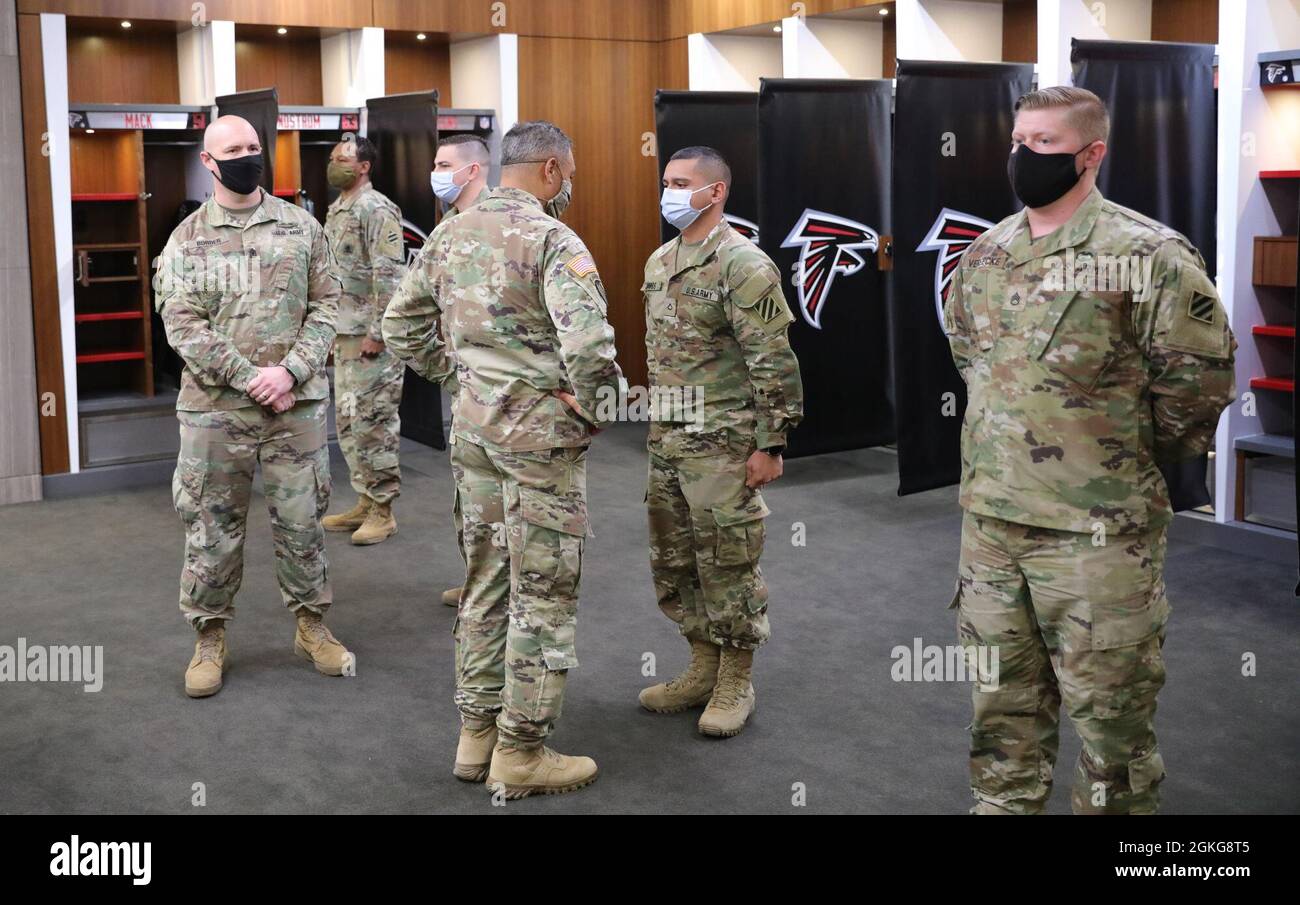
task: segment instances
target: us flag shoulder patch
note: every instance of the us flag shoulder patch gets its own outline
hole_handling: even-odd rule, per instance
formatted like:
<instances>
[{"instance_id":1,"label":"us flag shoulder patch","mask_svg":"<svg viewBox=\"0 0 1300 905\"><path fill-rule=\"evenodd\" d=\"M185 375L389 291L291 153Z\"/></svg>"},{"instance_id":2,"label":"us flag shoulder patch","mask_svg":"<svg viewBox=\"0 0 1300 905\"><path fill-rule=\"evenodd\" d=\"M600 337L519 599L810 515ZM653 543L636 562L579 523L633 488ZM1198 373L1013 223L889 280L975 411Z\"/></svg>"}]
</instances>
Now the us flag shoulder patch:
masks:
<instances>
[{"instance_id":1,"label":"us flag shoulder patch","mask_svg":"<svg viewBox=\"0 0 1300 905\"><path fill-rule=\"evenodd\" d=\"M565 265L567 269L579 278L586 278L596 273L597 269L594 262L589 254L583 254L574 257Z\"/></svg>"},{"instance_id":2,"label":"us flag shoulder patch","mask_svg":"<svg viewBox=\"0 0 1300 905\"><path fill-rule=\"evenodd\" d=\"M1189 303L1188 316L1193 319L1210 325L1214 324L1215 301L1212 297L1198 294L1193 296Z\"/></svg>"}]
</instances>

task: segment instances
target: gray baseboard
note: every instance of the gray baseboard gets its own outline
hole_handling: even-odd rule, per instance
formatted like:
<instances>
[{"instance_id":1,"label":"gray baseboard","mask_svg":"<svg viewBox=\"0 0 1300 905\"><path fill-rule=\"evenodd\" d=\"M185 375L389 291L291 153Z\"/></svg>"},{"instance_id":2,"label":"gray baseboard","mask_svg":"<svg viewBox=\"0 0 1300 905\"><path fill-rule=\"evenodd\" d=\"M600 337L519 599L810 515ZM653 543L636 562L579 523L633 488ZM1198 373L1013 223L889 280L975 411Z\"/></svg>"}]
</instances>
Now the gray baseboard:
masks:
<instances>
[{"instance_id":1,"label":"gray baseboard","mask_svg":"<svg viewBox=\"0 0 1300 905\"><path fill-rule=\"evenodd\" d=\"M1179 513L1168 531L1171 540L1189 542L1219 548L1229 552L1283 565L1297 566L1300 554L1295 533L1266 526L1243 522L1218 523L1213 518L1197 513Z\"/></svg>"}]
</instances>

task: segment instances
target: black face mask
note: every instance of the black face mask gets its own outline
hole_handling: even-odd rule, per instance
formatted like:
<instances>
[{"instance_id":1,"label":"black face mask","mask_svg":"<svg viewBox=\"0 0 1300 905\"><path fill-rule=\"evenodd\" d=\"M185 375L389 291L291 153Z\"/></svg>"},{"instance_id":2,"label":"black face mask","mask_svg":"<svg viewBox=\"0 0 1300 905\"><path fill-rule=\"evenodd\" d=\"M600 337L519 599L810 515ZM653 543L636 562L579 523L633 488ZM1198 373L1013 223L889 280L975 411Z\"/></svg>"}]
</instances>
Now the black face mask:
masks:
<instances>
[{"instance_id":1,"label":"black face mask","mask_svg":"<svg viewBox=\"0 0 1300 905\"><path fill-rule=\"evenodd\" d=\"M1091 143L1078 151L1073 153L1044 154L1035 152L1025 144L1019 145L1010 155L1008 163L1008 175L1015 194L1029 208L1041 208L1059 199L1077 184L1083 174L1075 170L1077 155L1090 147Z\"/></svg>"},{"instance_id":2,"label":"black face mask","mask_svg":"<svg viewBox=\"0 0 1300 905\"><path fill-rule=\"evenodd\" d=\"M220 182L237 195L250 195L258 188L263 171L263 155L259 153L224 160L212 158L218 167Z\"/></svg>"}]
</instances>

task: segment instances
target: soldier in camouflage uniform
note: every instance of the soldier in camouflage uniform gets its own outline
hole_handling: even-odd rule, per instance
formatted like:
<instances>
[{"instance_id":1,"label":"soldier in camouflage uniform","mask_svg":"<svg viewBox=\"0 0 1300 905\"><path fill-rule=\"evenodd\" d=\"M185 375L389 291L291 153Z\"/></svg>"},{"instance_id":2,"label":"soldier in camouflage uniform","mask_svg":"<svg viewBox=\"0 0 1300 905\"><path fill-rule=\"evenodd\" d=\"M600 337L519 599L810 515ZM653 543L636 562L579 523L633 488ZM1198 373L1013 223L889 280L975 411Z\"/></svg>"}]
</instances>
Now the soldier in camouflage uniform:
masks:
<instances>
[{"instance_id":1,"label":"soldier in camouflage uniform","mask_svg":"<svg viewBox=\"0 0 1300 905\"><path fill-rule=\"evenodd\" d=\"M333 149L326 177L342 193L329 207L325 228L336 263L335 274L342 286L334 354L337 435L359 500L351 510L323 519L326 531L352 531L351 543L361 546L381 543L399 530L391 508L400 492L400 407L404 369L401 361L384 347L381 329L382 314L405 270L400 208L371 185L371 174L377 155L373 144L363 136L342 141Z\"/></svg>"},{"instance_id":2,"label":"soldier in camouflage uniform","mask_svg":"<svg viewBox=\"0 0 1300 905\"><path fill-rule=\"evenodd\" d=\"M701 147L679 150L665 168L662 214L683 233L653 253L645 268L646 342L654 413L649 435L648 505L651 565L659 606L691 643L692 661L681 676L641 691L640 702L646 709L667 714L707 704L697 726L702 734L726 738L741 733L756 701L750 675L754 651L769 639L768 592L759 564L764 543L764 519L769 513L758 488L781 476L786 435L802 420L802 389L799 366L786 334L793 318L783 296L779 272L767 255L729 225L722 214L731 183L730 169L716 150Z\"/></svg>"},{"instance_id":3,"label":"soldier in camouflage uniform","mask_svg":"<svg viewBox=\"0 0 1300 905\"><path fill-rule=\"evenodd\" d=\"M198 633L195 653L186 674L186 692L196 698L219 692L226 663L225 625L234 615L233 601L242 581L244 540L255 467L260 461L275 543L277 576L284 602L297 617L296 651L327 675L342 675L351 657L321 621L332 601L321 521L329 500L330 480L326 435L328 384L323 370L333 339L339 292L324 231L308 213L273 196L257 186L262 172L261 146L253 126L239 117L227 116L215 120L205 133L202 161L214 174L214 195L175 229L157 264L156 300L170 344L185 362L177 405L181 446L173 487L174 503L186 526L186 553L180 588L180 610Z\"/></svg>"},{"instance_id":4,"label":"soldier in camouflage uniform","mask_svg":"<svg viewBox=\"0 0 1300 905\"><path fill-rule=\"evenodd\" d=\"M441 141L435 157L435 165L431 177L431 186L438 199L449 206L443 217L444 221L472 207L486 195L491 152L481 137L469 134L457 134ZM453 517L458 537L458 547L464 559L464 542L459 497L455 496ZM463 590L462 585L444 591L440 597L444 605L458 607ZM455 417L455 392L449 387L453 424Z\"/></svg>"},{"instance_id":5,"label":"soldier in camouflage uniform","mask_svg":"<svg viewBox=\"0 0 1300 905\"><path fill-rule=\"evenodd\" d=\"M590 758L562 756L543 746L560 711L568 671L577 666L575 635L582 556L587 533L586 462L599 394L618 391L620 380L604 290L589 252L574 232L544 212L544 203L569 194L575 168L570 140L550 123L521 123L503 138L502 185L473 207L438 225L384 316L384 335L390 349L428 379L445 382L454 366L457 396L451 455L468 573L456 623L457 703L463 722L454 773L460 778L504 789L508 797L570 791L594 781L598 768Z\"/></svg>"},{"instance_id":6,"label":"soldier in camouflage uniform","mask_svg":"<svg viewBox=\"0 0 1300 905\"><path fill-rule=\"evenodd\" d=\"M1000 673L974 690L970 769L975 814L1041 813L1051 792L1062 702L1083 743L1071 798L1075 813L1155 813L1165 769L1154 731L1156 697L1166 678L1161 651L1169 609L1163 575L1171 503L1160 468L1205 453L1221 412L1233 398L1234 339L1201 257L1180 233L1103 198L1094 186L1109 129L1105 108L1094 94L1078 88L1049 88L1027 95L1018 103L1009 174L1026 209L1005 219L974 241L961 260L945 305L945 331L969 393L962 439L963 540L956 598L962 644L998 648Z\"/></svg>"}]
</instances>

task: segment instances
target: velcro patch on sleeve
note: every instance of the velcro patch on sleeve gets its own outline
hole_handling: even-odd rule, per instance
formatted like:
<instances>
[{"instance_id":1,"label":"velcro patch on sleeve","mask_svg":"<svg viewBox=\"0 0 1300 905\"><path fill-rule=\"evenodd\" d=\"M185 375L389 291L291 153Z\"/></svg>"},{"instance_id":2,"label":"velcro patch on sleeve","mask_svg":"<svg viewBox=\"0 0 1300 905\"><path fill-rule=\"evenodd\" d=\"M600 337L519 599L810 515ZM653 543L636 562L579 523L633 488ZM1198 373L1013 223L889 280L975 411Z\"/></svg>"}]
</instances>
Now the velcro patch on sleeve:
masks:
<instances>
[{"instance_id":1,"label":"velcro patch on sleeve","mask_svg":"<svg viewBox=\"0 0 1300 905\"><path fill-rule=\"evenodd\" d=\"M597 269L595 263L589 254L582 254L572 258L564 267L580 279L584 279L596 273Z\"/></svg>"}]
</instances>

